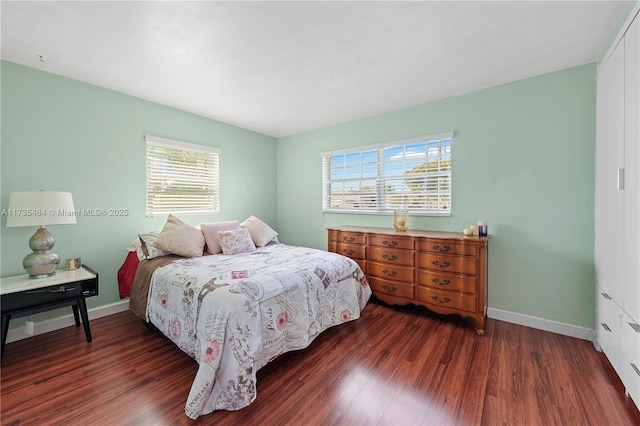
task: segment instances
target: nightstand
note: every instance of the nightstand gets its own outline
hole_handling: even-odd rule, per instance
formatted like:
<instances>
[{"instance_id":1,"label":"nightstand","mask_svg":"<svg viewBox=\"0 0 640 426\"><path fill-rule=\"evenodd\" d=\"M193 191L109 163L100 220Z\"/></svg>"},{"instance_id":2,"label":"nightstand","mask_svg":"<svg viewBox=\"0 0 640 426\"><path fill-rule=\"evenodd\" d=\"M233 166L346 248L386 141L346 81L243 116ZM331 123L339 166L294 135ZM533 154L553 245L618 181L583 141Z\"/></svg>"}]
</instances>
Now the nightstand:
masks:
<instances>
[{"instance_id":1,"label":"nightstand","mask_svg":"<svg viewBox=\"0 0 640 426\"><path fill-rule=\"evenodd\" d=\"M86 266L82 266L77 270L57 270L55 276L39 279L31 279L27 274L0 278L0 305L2 321L1 337L2 341L0 356L3 354L8 331L9 323L11 319L69 306L72 306L76 326L80 326L80 317L83 324L87 342L92 340L85 298L98 295L98 274Z\"/></svg>"}]
</instances>

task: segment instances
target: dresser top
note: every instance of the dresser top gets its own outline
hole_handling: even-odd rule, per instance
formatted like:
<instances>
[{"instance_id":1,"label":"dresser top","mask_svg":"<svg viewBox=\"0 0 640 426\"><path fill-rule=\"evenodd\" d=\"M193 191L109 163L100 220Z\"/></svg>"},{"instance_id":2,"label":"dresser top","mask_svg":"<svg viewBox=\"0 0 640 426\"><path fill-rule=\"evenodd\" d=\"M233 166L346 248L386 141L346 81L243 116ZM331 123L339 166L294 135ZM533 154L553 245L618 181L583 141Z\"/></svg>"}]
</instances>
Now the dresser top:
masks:
<instances>
[{"instance_id":1,"label":"dresser top","mask_svg":"<svg viewBox=\"0 0 640 426\"><path fill-rule=\"evenodd\" d=\"M353 232L371 233L398 236L422 237L451 239L455 239L467 241L487 241L491 236L484 237L472 236L465 236L463 233L425 230L417 230L397 231L392 228L371 227L359 226L339 226L326 228L330 230Z\"/></svg>"}]
</instances>

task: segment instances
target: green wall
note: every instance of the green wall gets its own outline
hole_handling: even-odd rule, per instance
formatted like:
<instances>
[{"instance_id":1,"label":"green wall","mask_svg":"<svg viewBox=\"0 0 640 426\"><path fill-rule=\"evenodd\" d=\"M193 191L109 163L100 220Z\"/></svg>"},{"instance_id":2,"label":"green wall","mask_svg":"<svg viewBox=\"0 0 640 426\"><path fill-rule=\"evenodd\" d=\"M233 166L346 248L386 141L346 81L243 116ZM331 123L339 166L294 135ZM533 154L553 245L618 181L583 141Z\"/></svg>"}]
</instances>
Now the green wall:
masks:
<instances>
[{"instance_id":1,"label":"green wall","mask_svg":"<svg viewBox=\"0 0 640 426\"><path fill-rule=\"evenodd\" d=\"M451 217L410 217L410 229L460 231L479 220L488 221L490 231L488 301L490 307L589 328L594 327L594 277L593 244L596 66L593 64L528 79L377 116L361 119L278 139L277 144L278 183L277 228L283 240L292 244L327 248L326 227L340 225L392 226L392 216L331 214L322 214L321 152L449 131L455 131L453 143L453 192Z\"/></svg>"},{"instance_id":2,"label":"green wall","mask_svg":"<svg viewBox=\"0 0 640 426\"><path fill-rule=\"evenodd\" d=\"M78 217L76 225L53 226L48 228L57 241L54 250L63 259L77 257L100 274L100 295L86 300L90 308L119 301L116 274L126 255L126 247L139 233L162 229L166 218L145 218L145 134L192 143L217 147L222 150L220 176L221 187L220 214L208 216L185 216L180 218L192 224L233 219L243 220L253 213L275 228L276 220L276 140L271 137L113 91L4 61L1 66L1 206L6 209L10 191L52 190L72 192L76 209L129 209L127 217ZM30 252L28 241L36 228L5 228L6 216L0 222L1 244L1 276L24 274L21 259ZM42 314L40 318L70 313L66 311ZM14 328L22 322L17 320L10 325Z\"/></svg>"},{"instance_id":3,"label":"green wall","mask_svg":"<svg viewBox=\"0 0 640 426\"><path fill-rule=\"evenodd\" d=\"M128 217L78 217L78 224L51 227L61 259L77 257L100 273L100 296L88 299L89 308L119 301L115 275L126 254L125 247L140 232L161 229L165 218L145 218L145 134L221 148L221 213L211 216L182 217L188 223L240 219L255 214L277 229L283 242L326 249L326 227L338 225L392 226L392 216L323 214L321 210L321 152L454 130L452 217L410 217L410 228L459 231L478 220L487 220L492 237L489 249L489 307L590 328L594 325L593 214L595 121L595 63L376 116L277 139L113 91L3 61L1 65L1 206L6 207L10 191L43 190L72 191L76 208L127 208ZM34 230L27 228L5 228L5 217L1 217L1 276L23 273L21 260L29 251L27 243Z\"/></svg>"}]
</instances>

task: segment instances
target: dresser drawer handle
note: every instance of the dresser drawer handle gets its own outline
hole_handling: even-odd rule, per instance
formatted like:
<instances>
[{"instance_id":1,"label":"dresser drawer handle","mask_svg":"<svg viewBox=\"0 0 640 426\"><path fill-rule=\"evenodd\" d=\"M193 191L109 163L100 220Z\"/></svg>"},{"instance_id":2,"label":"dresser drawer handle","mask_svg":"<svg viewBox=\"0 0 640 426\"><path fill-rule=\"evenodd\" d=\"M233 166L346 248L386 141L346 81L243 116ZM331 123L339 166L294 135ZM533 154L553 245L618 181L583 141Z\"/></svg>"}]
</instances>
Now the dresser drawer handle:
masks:
<instances>
[{"instance_id":1,"label":"dresser drawer handle","mask_svg":"<svg viewBox=\"0 0 640 426\"><path fill-rule=\"evenodd\" d=\"M396 271L389 271L385 269L382 271L385 275L390 276L392 277L398 274L397 273Z\"/></svg>"},{"instance_id":2,"label":"dresser drawer handle","mask_svg":"<svg viewBox=\"0 0 640 426\"><path fill-rule=\"evenodd\" d=\"M382 257L383 259L393 261L397 259L397 256L395 255L391 255L383 254Z\"/></svg>"},{"instance_id":3,"label":"dresser drawer handle","mask_svg":"<svg viewBox=\"0 0 640 426\"><path fill-rule=\"evenodd\" d=\"M441 264L436 260L432 261L432 263L435 266L443 268L447 268L447 267L451 266L451 263L447 261L446 261Z\"/></svg>"},{"instance_id":4,"label":"dresser drawer handle","mask_svg":"<svg viewBox=\"0 0 640 426\"><path fill-rule=\"evenodd\" d=\"M347 255L352 255L356 252L352 249L343 249L343 253Z\"/></svg>"},{"instance_id":5,"label":"dresser drawer handle","mask_svg":"<svg viewBox=\"0 0 640 426\"><path fill-rule=\"evenodd\" d=\"M439 245L433 245L432 248L434 251L439 252L441 251L446 252L451 250L451 247L449 246L445 246L441 249Z\"/></svg>"},{"instance_id":6,"label":"dresser drawer handle","mask_svg":"<svg viewBox=\"0 0 640 426\"><path fill-rule=\"evenodd\" d=\"M355 241L355 237L351 236L343 236L343 240L348 242L352 242Z\"/></svg>"},{"instance_id":7,"label":"dresser drawer handle","mask_svg":"<svg viewBox=\"0 0 640 426\"><path fill-rule=\"evenodd\" d=\"M601 326L607 331L611 331L611 329L609 327L606 323L601 323Z\"/></svg>"},{"instance_id":8,"label":"dresser drawer handle","mask_svg":"<svg viewBox=\"0 0 640 426\"><path fill-rule=\"evenodd\" d=\"M628 323L635 332L640 333L640 326L639 324L628 322L630 323Z\"/></svg>"},{"instance_id":9,"label":"dresser drawer handle","mask_svg":"<svg viewBox=\"0 0 640 426\"><path fill-rule=\"evenodd\" d=\"M612 298L606 293L602 292L601 294L604 298L608 300L612 300Z\"/></svg>"},{"instance_id":10,"label":"dresser drawer handle","mask_svg":"<svg viewBox=\"0 0 640 426\"><path fill-rule=\"evenodd\" d=\"M389 246L393 247L397 245L397 241L392 241L390 242L386 240L384 240L383 243L384 246Z\"/></svg>"},{"instance_id":11,"label":"dresser drawer handle","mask_svg":"<svg viewBox=\"0 0 640 426\"><path fill-rule=\"evenodd\" d=\"M435 301L439 303L446 304L444 303L449 303L451 299L447 297L439 298L439 296L433 294L432 299Z\"/></svg>"},{"instance_id":12,"label":"dresser drawer handle","mask_svg":"<svg viewBox=\"0 0 640 426\"><path fill-rule=\"evenodd\" d=\"M640 376L640 370L634 363L630 363L632 367L638 376Z\"/></svg>"},{"instance_id":13,"label":"dresser drawer handle","mask_svg":"<svg viewBox=\"0 0 640 426\"><path fill-rule=\"evenodd\" d=\"M432 278L432 282L440 285L445 286L450 284L450 280L446 279L441 282L440 281L438 278Z\"/></svg>"},{"instance_id":14,"label":"dresser drawer handle","mask_svg":"<svg viewBox=\"0 0 640 426\"><path fill-rule=\"evenodd\" d=\"M388 285L383 285L382 288L387 291L394 292L398 291L396 290L398 289L394 286L392 287L386 286Z\"/></svg>"}]
</instances>

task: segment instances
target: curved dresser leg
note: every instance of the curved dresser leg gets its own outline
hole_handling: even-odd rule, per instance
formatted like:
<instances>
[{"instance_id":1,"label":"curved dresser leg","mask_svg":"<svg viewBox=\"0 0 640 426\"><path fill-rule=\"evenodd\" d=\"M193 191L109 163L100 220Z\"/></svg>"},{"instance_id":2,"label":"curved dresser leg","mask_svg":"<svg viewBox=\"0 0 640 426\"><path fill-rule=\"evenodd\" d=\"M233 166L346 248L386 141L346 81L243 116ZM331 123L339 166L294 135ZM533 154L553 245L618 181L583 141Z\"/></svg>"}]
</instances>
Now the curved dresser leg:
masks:
<instances>
[{"instance_id":1,"label":"curved dresser leg","mask_svg":"<svg viewBox=\"0 0 640 426\"><path fill-rule=\"evenodd\" d=\"M485 317L483 316L480 317L476 318L477 328L476 326L476 331L479 336L485 335L484 334Z\"/></svg>"}]
</instances>

